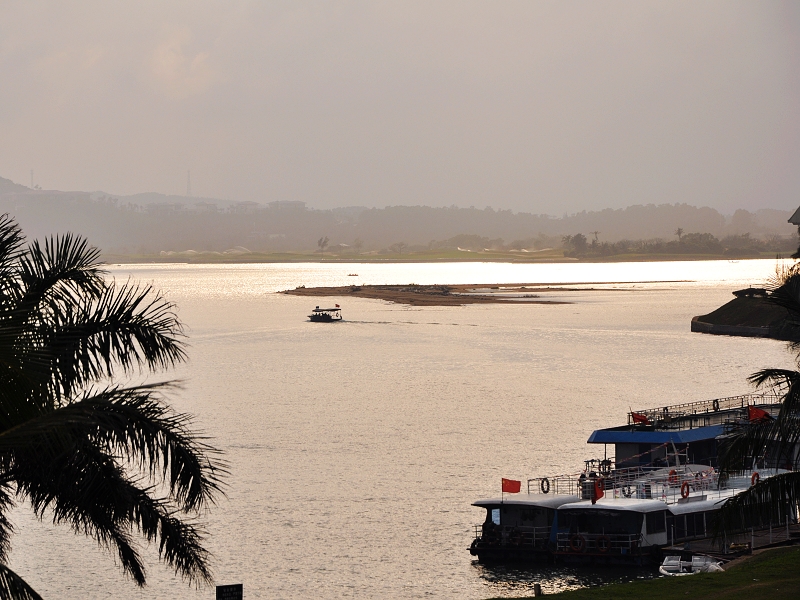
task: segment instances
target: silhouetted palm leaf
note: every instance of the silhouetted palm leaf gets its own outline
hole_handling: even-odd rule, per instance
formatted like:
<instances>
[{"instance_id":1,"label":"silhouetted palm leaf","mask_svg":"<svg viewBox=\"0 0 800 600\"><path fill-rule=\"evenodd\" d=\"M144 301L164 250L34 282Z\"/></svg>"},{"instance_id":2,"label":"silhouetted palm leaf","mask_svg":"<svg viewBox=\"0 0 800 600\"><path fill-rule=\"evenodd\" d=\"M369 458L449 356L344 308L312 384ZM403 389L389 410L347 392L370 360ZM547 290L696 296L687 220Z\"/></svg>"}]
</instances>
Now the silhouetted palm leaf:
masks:
<instances>
[{"instance_id":1,"label":"silhouetted palm leaf","mask_svg":"<svg viewBox=\"0 0 800 600\"><path fill-rule=\"evenodd\" d=\"M788 472L763 479L747 490L726 501L713 524L713 530L717 538L723 531L730 532L736 532L744 530L750 527L762 527L770 524L786 523L787 515L791 516L791 506L795 506L800 500L800 472Z\"/></svg>"},{"instance_id":2,"label":"silhouetted palm leaf","mask_svg":"<svg viewBox=\"0 0 800 600\"><path fill-rule=\"evenodd\" d=\"M171 386L163 384L127 388L112 386L96 392L91 386L137 369L148 371L167 368L186 359L181 326L170 303L148 286L107 283L100 268L98 251L72 234L32 243L24 250L22 232L8 216L0 217L0 597L39 598L18 576L2 565L7 559L12 528L6 517L15 496L28 500L39 519L49 513L55 523L65 523L115 552L124 571L143 586L145 573L135 536L158 545L159 556L182 576L197 583L211 581L207 552L203 546L204 532L196 520L221 492L221 477L226 472L217 452L190 425L189 416L169 410L160 395Z\"/></svg>"},{"instance_id":3,"label":"silhouetted palm leaf","mask_svg":"<svg viewBox=\"0 0 800 600\"><path fill-rule=\"evenodd\" d=\"M20 577L4 564L0 563L0 597L4 600L43 600L41 596L37 593Z\"/></svg>"},{"instance_id":4,"label":"silhouetted palm leaf","mask_svg":"<svg viewBox=\"0 0 800 600\"><path fill-rule=\"evenodd\" d=\"M757 462L776 468L797 469L800 464L800 456L795 456L795 449L800 441L800 372L782 369L766 369L753 374L749 379L758 387L770 385L783 394L781 407L776 419L745 425L722 443L720 455L720 467L723 472L755 469ZM769 522L770 517L786 511L786 503L798 498L800 490L800 473L792 472L767 478L725 502L715 525L717 531L741 529L753 523Z\"/></svg>"}]
</instances>

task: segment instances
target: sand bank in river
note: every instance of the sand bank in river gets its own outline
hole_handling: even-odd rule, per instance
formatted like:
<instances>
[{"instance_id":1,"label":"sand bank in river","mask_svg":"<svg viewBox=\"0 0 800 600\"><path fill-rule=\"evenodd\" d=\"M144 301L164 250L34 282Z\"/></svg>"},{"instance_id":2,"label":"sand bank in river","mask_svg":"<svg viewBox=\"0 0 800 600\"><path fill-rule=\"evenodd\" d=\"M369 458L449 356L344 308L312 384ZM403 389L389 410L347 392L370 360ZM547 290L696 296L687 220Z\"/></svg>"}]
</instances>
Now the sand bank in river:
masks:
<instances>
[{"instance_id":1,"label":"sand bank in river","mask_svg":"<svg viewBox=\"0 0 800 600\"><path fill-rule=\"evenodd\" d=\"M540 294L557 291L577 290L573 288L556 287L531 284L508 284L502 285L468 284L456 285L358 285L334 287L300 287L282 292L291 295L319 297L332 296L339 297L348 296L375 299L418 306L455 306L469 304L504 303L513 304L570 304L570 302L545 299Z\"/></svg>"}]
</instances>

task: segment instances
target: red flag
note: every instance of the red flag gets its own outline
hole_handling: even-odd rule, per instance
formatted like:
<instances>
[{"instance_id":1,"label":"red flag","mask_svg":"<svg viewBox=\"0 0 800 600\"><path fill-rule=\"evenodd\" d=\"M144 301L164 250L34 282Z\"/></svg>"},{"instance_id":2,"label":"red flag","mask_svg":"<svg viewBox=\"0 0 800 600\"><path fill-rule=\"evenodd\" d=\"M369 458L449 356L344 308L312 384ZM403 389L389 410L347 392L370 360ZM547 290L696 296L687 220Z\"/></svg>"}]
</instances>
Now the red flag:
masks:
<instances>
[{"instance_id":1,"label":"red flag","mask_svg":"<svg viewBox=\"0 0 800 600\"><path fill-rule=\"evenodd\" d=\"M502 492L507 493L520 493L521 487L521 481L502 478Z\"/></svg>"},{"instance_id":2,"label":"red flag","mask_svg":"<svg viewBox=\"0 0 800 600\"><path fill-rule=\"evenodd\" d=\"M757 421L771 420L772 418L768 412L753 405L748 405L748 420L752 422Z\"/></svg>"},{"instance_id":3,"label":"red flag","mask_svg":"<svg viewBox=\"0 0 800 600\"><path fill-rule=\"evenodd\" d=\"M641 413L631 412L631 416L634 424L639 424L650 425L651 423L647 416Z\"/></svg>"},{"instance_id":4,"label":"red flag","mask_svg":"<svg viewBox=\"0 0 800 600\"><path fill-rule=\"evenodd\" d=\"M594 483L594 487L591 502L593 505L598 500L604 496L604 488L605 486L603 478L597 478Z\"/></svg>"}]
</instances>

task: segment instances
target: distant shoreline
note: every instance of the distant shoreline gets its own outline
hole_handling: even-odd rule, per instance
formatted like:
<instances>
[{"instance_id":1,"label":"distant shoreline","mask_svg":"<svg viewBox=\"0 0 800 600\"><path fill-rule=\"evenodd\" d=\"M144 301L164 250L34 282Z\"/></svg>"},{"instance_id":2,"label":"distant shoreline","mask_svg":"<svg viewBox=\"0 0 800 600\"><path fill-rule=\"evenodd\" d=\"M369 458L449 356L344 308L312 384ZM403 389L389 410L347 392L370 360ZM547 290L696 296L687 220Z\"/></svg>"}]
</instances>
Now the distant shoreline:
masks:
<instances>
[{"instance_id":1,"label":"distant shoreline","mask_svg":"<svg viewBox=\"0 0 800 600\"><path fill-rule=\"evenodd\" d=\"M481 262L511 263L517 264L580 263L655 262L700 261L735 261L789 258L771 253L755 256L739 257L711 254L624 254L605 257L569 258L559 254L488 252L457 252L414 254L409 255L389 254L383 255L369 254L322 257L317 253L257 253L225 254L200 253L189 255L177 253L168 256L156 255L123 255L103 253L101 258L110 264L205 264L314 263L351 264Z\"/></svg>"}]
</instances>

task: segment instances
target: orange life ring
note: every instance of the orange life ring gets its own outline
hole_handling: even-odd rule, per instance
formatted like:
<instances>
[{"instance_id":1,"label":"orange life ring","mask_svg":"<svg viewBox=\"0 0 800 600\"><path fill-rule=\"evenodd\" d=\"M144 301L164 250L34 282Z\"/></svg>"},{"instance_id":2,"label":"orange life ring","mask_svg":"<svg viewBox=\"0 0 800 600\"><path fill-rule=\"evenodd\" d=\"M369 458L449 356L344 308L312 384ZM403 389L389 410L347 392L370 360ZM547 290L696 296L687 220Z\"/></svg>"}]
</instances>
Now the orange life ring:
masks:
<instances>
[{"instance_id":1,"label":"orange life ring","mask_svg":"<svg viewBox=\"0 0 800 600\"><path fill-rule=\"evenodd\" d=\"M678 475L676 470L672 469L669 473L669 483L673 485L678 483Z\"/></svg>"},{"instance_id":2,"label":"orange life ring","mask_svg":"<svg viewBox=\"0 0 800 600\"><path fill-rule=\"evenodd\" d=\"M753 472L752 476L751 477L751 486L752 486L756 485L759 481L760 480L760 476L758 472Z\"/></svg>"},{"instance_id":3,"label":"orange life ring","mask_svg":"<svg viewBox=\"0 0 800 600\"><path fill-rule=\"evenodd\" d=\"M681 497L685 499L689 496L690 490L689 482L685 480L681 486Z\"/></svg>"},{"instance_id":4,"label":"orange life ring","mask_svg":"<svg viewBox=\"0 0 800 600\"><path fill-rule=\"evenodd\" d=\"M579 534L573 534L570 538L570 548L573 552L578 553L585 551L586 542L585 538Z\"/></svg>"},{"instance_id":5,"label":"orange life ring","mask_svg":"<svg viewBox=\"0 0 800 600\"><path fill-rule=\"evenodd\" d=\"M604 553L608 553L611 548L611 538L607 535L601 535L597 540L597 548L599 552ZM601 541L603 543L601 546Z\"/></svg>"}]
</instances>

